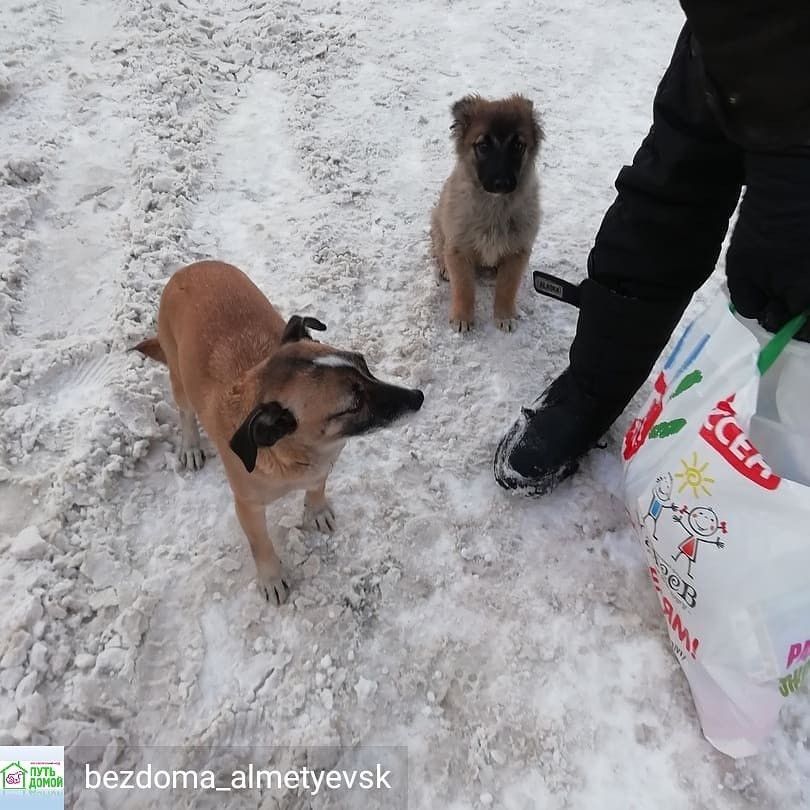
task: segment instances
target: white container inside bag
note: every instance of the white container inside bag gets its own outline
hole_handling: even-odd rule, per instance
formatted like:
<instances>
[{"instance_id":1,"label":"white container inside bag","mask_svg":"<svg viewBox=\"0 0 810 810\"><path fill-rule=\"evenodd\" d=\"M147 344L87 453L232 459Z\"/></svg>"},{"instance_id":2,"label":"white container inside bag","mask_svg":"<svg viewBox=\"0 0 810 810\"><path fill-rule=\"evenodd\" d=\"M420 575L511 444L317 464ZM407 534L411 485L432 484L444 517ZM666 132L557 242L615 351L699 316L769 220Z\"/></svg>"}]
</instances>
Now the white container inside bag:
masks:
<instances>
[{"instance_id":1,"label":"white container inside bag","mask_svg":"<svg viewBox=\"0 0 810 810\"><path fill-rule=\"evenodd\" d=\"M785 348L775 363L761 378L756 413L752 418L749 433L752 444L756 447L777 475L810 487L810 343L792 340ZM762 349L774 337L754 321L736 316L757 339Z\"/></svg>"}]
</instances>

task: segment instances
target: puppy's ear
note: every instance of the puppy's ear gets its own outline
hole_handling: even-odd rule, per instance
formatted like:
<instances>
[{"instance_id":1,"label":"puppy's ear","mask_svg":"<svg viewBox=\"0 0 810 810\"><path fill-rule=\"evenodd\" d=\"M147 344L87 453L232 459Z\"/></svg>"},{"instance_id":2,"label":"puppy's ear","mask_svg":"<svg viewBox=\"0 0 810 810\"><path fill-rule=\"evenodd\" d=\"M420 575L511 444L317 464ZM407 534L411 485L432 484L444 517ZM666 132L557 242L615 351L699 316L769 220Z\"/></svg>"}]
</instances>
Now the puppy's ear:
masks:
<instances>
[{"instance_id":1,"label":"puppy's ear","mask_svg":"<svg viewBox=\"0 0 810 810\"><path fill-rule=\"evenodd\" d=\"M234 434L229 443L230 448L241 460L249 473L255 469L258 448L271 446L297 428L297 422L292 412L284 408L276 401L259 405L251 412Z\"/></svg>"},{"instance_id":2,"label":"puppy's ear","mask_svg":"<svg viewBox=\"0 0 810 810\"><path fill-rule=\"evenodd\" d=\"M545 136L538 114L534 107L533 101L521 95L518 95L513 98L522 106L525 115L530 122L535 148L539 147Z\"/></svg>"},{"instance_id":3,"label":"puppy's ear","mask_svg":"<svg viewBox=\"0 0 810 810\"><path fill-rule=\"evenodd\" d=\"M451 112L453 120L451 127L453 134L457 141L461 141L472 123L476 107L481 97L475 94L471 94L464 97L454 103L451 108Z\"/></svg>"},{"instance_id":4,"label":"puppy's ear","mask_svg":"<svg viewBox=\"0 0 810 810\"><path fill-rule=\"evenodd\" d=\"M313 329L317 331L325 331L327 327L320 320L310 317L304 317L297 315L293 315L288 321L282 334L281 343L295 342L304 339L312 339L308 330Z\"/></svg>"},{"instance_id":5,"label":"puppy's ear","mask_svg":"<svg viewBox=\"0 0 810 810\"><path fill-rule=\"evenodd\" d=\"M536 112L533 111L532 116L532 130L536 148L539 148L540 144L545 138L545 133L543 129L542 124Z\"/></svg>"}]
</instances>

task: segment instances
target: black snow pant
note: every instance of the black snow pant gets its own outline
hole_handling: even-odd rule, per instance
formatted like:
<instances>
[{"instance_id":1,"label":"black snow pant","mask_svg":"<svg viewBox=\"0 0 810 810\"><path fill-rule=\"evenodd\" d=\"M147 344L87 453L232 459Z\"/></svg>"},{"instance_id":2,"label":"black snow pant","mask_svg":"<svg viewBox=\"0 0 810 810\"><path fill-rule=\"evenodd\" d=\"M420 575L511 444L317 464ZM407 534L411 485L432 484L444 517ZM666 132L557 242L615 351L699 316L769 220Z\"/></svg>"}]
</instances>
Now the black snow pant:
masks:
<instances>
[{"instance_id":1,"label":"black snow pant","mask_svg":"<svg viewBox=\"0 0 810 810\"><path fill-rule=\"evenodd\" d=\"M778 328L792 315L810 306L810 143L774 153L746 150L725 135L704 84L702 69L685 26L654 100L653 124L630 166L623 167L616 181L618 196L605 215L588 260L588 279L582 284L579 323L570 356L571 370L577 382L618 414L646 379L696 290L708 279L714 269L743 185L747 187L727 255L727 276L732 300L741 315L758 319L768 328Z\"/></svg>"}]
</instances>

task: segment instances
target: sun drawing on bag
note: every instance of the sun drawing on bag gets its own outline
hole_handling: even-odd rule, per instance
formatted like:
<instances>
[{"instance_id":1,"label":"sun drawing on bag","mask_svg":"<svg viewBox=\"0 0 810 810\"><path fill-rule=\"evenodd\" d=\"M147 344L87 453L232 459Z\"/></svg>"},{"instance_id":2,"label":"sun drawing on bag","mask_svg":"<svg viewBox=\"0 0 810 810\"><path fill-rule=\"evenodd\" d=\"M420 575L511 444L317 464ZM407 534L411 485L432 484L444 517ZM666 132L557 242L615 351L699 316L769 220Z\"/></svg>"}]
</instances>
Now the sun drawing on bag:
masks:
<instances>
[{"instance_id":1,"label":"sun drawing on bag","mask_svg":"<svg viewBox=\"0 0 810 810\"><path fill-rule=\"evenodd\" d=\"M680 460L684 471L675 473L675 478L683 480L677 492L683 492L687 487L691 488L695 498L699 497L701 493L711 496L711 491L708 485L714 483L714 479L705 474L708 466L708 461L701 466L696 451L692 457L691 465L684 459Z\"/></svg>"}]
</instances>

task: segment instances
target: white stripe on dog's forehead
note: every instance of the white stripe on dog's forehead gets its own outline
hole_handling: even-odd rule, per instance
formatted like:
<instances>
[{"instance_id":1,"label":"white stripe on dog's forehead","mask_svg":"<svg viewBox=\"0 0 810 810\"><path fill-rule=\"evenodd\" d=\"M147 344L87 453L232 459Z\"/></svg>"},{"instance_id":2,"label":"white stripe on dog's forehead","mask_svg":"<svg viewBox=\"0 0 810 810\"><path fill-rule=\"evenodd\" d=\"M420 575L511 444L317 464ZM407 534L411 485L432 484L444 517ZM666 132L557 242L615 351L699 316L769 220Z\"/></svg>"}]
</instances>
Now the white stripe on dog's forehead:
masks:
<instances>
[{"instance_id":1,"label":"white stripe on dog's forehead","mask_svg":"<svg viewBox=\"0 0 810 810\"><path fill-rule=\"evenodd\" d=\"M355 364L345 357L334 355L325 355L323 356L317 357L311 362L315 365L337 368L338 367L345 367L356 368Z\"/></svg>"}]
</instances>

